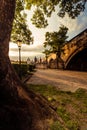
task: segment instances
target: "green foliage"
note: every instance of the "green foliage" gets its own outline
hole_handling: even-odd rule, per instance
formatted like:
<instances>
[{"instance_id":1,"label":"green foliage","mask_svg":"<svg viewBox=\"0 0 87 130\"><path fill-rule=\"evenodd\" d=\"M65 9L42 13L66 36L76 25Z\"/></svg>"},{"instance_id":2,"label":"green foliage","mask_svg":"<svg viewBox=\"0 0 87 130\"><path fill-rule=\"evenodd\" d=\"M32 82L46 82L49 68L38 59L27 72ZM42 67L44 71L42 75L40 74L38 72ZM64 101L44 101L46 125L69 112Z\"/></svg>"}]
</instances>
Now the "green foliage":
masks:
<instances>
[{"instance_id":1,"label":"green foliage","mask_svg":"<svg viewBox=\"0 0 87 130\"><path fill-rule=\"evenodd\" d=\"M48 57L50 53L50 50L46 49L42 52Z\"/></svg>"},{"instance_id":2,"label":"green foliage","mask_svg":"<svg viewBox=\"0 0 87 130\"><path fill-rule=\"evenodd\" d=\"M30 8L32 5L36 6L36 8L33 15L32 19L31 19L33 24L38 28L43 28L47 27L48 23L47 21L47 17L50 17L53 11L55 11L55 7L58 3L58 0L53 0L55 1L51 0L50 1L44 0L31 0L28 4L28 1L26 5L28 5L26 6Z\"/></svg>"},{"instance_id":3,"label":"green foliage","mask_svg":"<svg viewBox=\"0 0 87 130\"><path fill-rule=\"evenodd\" d=\"M22 65L17 64L13 64L13 66L15 70L19 77L22 77L20 78L24 77L30 72L34 71L35 67L34 65L20 64Z\"/></svg>"},{"instance_id":4,"label":"green foliage","mask_svg":"<svg viewBox=\"0 0 87 130\"><path fill-rule=\"evenodd\" d=\"M64 17L66 12L69 16L69 17L74 18L76 18L80 13L84 11L85 7L86 0L71 0L73 1L67 0L61 0L59 5L60 9L59 13L57 14L61 17Z\"/></svg>"},{"instance_id":5,"label":"green foliage","mask_svg":"<svg viewBox=\"0 0 87 130\"><path fill-rule=\"evenodd\" d=\"M86 100L87 96L87 91L84 90L86 89L83 89L79 88L75 93L75 97L80 98L85 98Z\"/></svg>"},{"instance_id":6,"label":"green foliage","mask_svg":"<svg viewBox=\"0 0 87 130\"><path fill-rule=\"evenodd\" d=\"M61 124L57 121L53 123L50 128L52 130L65 130Z\"/></svg>"},{"instance_id":7,"label":"green foliage","mask_svg":"<svg viewBox=\"0 0 87 130\"><path fill-rule=\"evenodd\" d=\"M49 46L50 47L49 52L52 53L52 52L56 54L56 55L57 63L59 58L60 60L61 52L63 52L63 46L67 39L68 38L67 34L68 30L68 28L63 25L59 28L59 31L57 32L46 32L45 36L45 40L44 45L45 48Z\"/></svg>"},{"instance_id":8,"label":"green foliage","mask_svg":"<svg viewBox=\"0 0 87 130\"><path fill-rule=\"evenodd\" d=\"M28 70L27 69L27 65L25 64L20 64L22 65L17 64L13 64L13 66L15 70L19 77L23 77L26 76Z\"/></svg>"},{"instance_id":9,"label":"green foliage","mask_svg":"<svg viewBox=\"0 0 87 130\"><path fill-rule=\"evenodd\" d=\"M46 49L42 52L45 54L46 62L47 64L48 61L47 60L51 52L49 51L51 50Z\"/></svg>"},{"instance_id":10,"label":"green foliage","mask_svg":"<svg viewBox=\"0 0 87 130\"><path fill-rule=\"evenodd\" d=\"M23 10L24 10L24 5L22 1L21 0L17 0L16 3L15 18L14 19L12 31L11 36L11 41L13 42L17 42L17 40L21 40L22 42L22 43L26 44L30 44L32 42L33 44L33 40L32 33L28 28L26 21L26 15Z\"/></svg>"},{"instance_id":11,"label":"green foliage","mask_svg":"<svg viewBox=\"0 0 87 130\"><path fill-rule=\"evenodd\" d=\"M50 17L53 11L54 13L55 9L55 8L58 4L59 6L60 11L58 13L59 16L64 17L66 13L70 16L69 17L73 18L77 17L80 13L80 12L84 11L86 2L86 0L71 0L73 1L67 0L47 0L49 1L45 0L16 0L16 5L15 16L13 26L11 38L11 41L15 42L20 39L21 41L22 39L22 42L26 44L30 44L33 40L31 34L32 36L32 34L28 27L27 28L26 19L26 14L24 12L25 9L29 9L30 10L33 5L35 8L34 14L31 15L33 15L31 21L32 19L32 23L38 28L44 28L48 25L47 18L48 17Z\"/></svg>"},{"instance_id":12,"label":"green foliage","mask_svg":"<svg viewBox=\"0 0 87 130\"><path fill-rule=\"evenodd\" d=\"M29 71L31 72L35 69L35 65L30 64L27 66Z\"/></svg>"},{"instance_id":13,"label":"green foliage","mask_svg":"<svg viewBox=\"0 0 87 130\"><path fill-rule=\"evenodd\" d=\"M24 4L22 0L16 0L16 15L19 14L20 14L20 12L24 10Z\"/></svg>"},{"instance_id":14,"label":"green foliage","mask_svg":"<svg viewBox=\"0 0 87 130\"><path fill-rule=\"evenodd\" d=\"M55 53L56 52L61 48L59 47L62 47L64 43L65 43L67 38L68 38L67 34L68 28L63 25L59 28L59 31L57 32L46 32L45 39L44 47L45 45L45 47L50 46L51 47L51 51L52 49Z\"/></svg>"},{"instance_id":15,"label":"green foliage","mask_svg":"<svg viewBox=\"0 0 87 130\"><path fill-rule=\"evenodd\" d=\"M24 76L27 74L28 70L27 69L27 65L25 64L21 64L21 75Z\"/></svg>"},{"instance_id":16,"label":"green foliage","mask_svg":"<svg viewBox=\"0 0 87 130\"><path fill-rule=\"evenodd\" d=\"M68 30L68 28L63 25L61 25L58 32L46 32L45 37L45 41L44 46L47 47L45 46L50 46L52 49L53 51L54 48L58 48L60 44L61 47L64 43L65 43L67 38L68 38L67 34Z\"/></svg>"},{"instance_id":17,"label":"green foliage","mask_svg":"<svg viewBox=\"0 0 87 130\"><path fill-rule=\"evenodd\" d=\"M30 8L34 5L36 8L37 11L37 9L37 7L40 12L38 13L44 16L41 17L40 15L37 15L37 12L36 10L34 13L33 18L32 22L33 20L33 24L35 24L35 26L41 28L39 27L43 27L43 26L43 22L44 23L46 22L46 26L44 26L45 27L48 25L47 22L46 17L50 17L52 13L53 12L55 11L55 7L58 5L59 5L59 9L58 14L60 17L64 17L66 13L70 16L68 17L75 18L83 11L84 11L86 2L86 0L71 0L73 1L67 0L25 0L27 10L28 9L32 9ZM36 22L35 23L35 18L36 18ZM42 23L41 18L43 21ZM35 12L36 14L36 15L35 17ZM39 21L40 25L38 23ZM36 17L37 16L37 19Z\"/></svg>"},{"instance_id":18,"label":"green foliage","mask_svg":"<svg viewBox=\"0 0 87 130\"><path fill-rule=\"evenodd\" d=\"M44 28L48 25L47 21L44 17L44 16L43 12L39 9L37 8L35 11L31 20L33 24L35 24L37 28Z\"/></svg>"}]
</instances>

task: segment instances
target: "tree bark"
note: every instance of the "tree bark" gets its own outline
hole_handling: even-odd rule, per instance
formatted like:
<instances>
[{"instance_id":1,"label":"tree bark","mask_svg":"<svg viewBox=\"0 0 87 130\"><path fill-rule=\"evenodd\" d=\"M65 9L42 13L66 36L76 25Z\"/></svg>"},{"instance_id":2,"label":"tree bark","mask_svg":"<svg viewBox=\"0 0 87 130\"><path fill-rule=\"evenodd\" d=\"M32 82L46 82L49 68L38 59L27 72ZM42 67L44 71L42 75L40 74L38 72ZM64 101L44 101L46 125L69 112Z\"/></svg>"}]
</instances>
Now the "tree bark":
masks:
<instances>
[{"instance_id":1,"label":"tree bark","mask_svg":"<svg viewBox=\"0 0 87 130\"><path fill-rule=\"evenodd\" d=\"M0 129L3 130L8 130L6 129L13 130L43 130L47 129L46 125L43 123L47 123L45 121L46 118L48 118L52 111L46 100L45 100L40 96L37 95L32 92L28 91L27 93L23 87L23 86L14 70L10 62L8 54L9 50L9 44L12 27L12 23L14 18L15 6L15 0L0 0Z\"/></svg>"}]
</instances>

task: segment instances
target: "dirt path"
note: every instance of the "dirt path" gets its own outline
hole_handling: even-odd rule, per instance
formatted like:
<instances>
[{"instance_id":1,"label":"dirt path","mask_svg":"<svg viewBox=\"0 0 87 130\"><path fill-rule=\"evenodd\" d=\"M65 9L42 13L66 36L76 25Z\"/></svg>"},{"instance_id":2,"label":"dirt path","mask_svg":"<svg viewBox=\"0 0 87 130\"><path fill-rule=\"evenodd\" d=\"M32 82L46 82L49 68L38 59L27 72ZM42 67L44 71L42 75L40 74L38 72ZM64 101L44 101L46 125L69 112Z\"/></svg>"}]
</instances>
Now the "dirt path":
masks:
<instances>
[{"instance_id":1,"label":"dirt path","mask_svg":"<svg viewBox=\"0 0 87 130\"><path fill-rule=\"evenodd\" d=\"M83 88L87 89L87 72L83 72L71 71L62 70L46 69L38 69L40 70L36 70L36 71L32 77L26 82L29 84L40 84L38 85L42 84L46 85L49 84L47 85L52 85L59 89L66 91L70 91L74 92L75 91L79 88Z\"/></svg>"}]
</instances>

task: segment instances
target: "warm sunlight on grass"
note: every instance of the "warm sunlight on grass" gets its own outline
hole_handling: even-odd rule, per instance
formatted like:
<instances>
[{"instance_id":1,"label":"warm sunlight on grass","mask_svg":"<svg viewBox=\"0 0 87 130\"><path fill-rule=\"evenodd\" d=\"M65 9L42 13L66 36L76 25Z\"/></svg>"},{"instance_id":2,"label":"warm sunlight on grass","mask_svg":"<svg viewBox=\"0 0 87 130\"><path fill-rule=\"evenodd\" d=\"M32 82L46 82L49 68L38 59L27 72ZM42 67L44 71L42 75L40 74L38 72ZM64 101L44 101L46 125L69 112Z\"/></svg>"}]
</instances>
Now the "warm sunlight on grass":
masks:
<instances>
[{"instance_id":1,"label":"warm sunlight on grass","mask_svg":"<svg viewBox=\"0 0 87 130\"><path fill-rule=\"evenodd\" d=\"M79 89L74 93L68 91L68 92L57 90L53 86L47 85L30 85L27 87L37 93L41 94L42 95L46 97L51 104L55 109L57 113L63 120L66 126L69 130L86 130L87 128L87 117L86 119L87 115L87 91L83 89ZM57 121L56 121L51 124L51 128L49 129L54 130L65 130L65 128L63 128L61 124Z\"/></svg>"}]
</instances>

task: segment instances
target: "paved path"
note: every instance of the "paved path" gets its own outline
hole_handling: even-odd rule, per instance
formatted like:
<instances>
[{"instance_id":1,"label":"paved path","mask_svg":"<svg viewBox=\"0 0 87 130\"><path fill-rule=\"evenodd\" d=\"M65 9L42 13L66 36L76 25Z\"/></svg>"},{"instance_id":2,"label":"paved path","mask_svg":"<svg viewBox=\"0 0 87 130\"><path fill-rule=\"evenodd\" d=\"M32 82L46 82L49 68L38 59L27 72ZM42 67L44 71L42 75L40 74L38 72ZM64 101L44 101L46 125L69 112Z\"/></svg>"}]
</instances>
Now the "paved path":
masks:
<instances>
[{"instance_id":1,"label":"paved path","mask_svg":"<svg viewBox=\"0 0 87 130\"><path fill-rule=\"evenodd\" d=\"M71 71L51 69L38 69L40 70L36 70L36 71L32 77L26 82L29 84L40 84L38 85L42 84L46 85L49 84L47 85L52 85L59 89L66 91L70 91L74 92L75 91L79 88L83 88L87 89L87 72L83 72Z\"/></svg>"}]
</instances>

